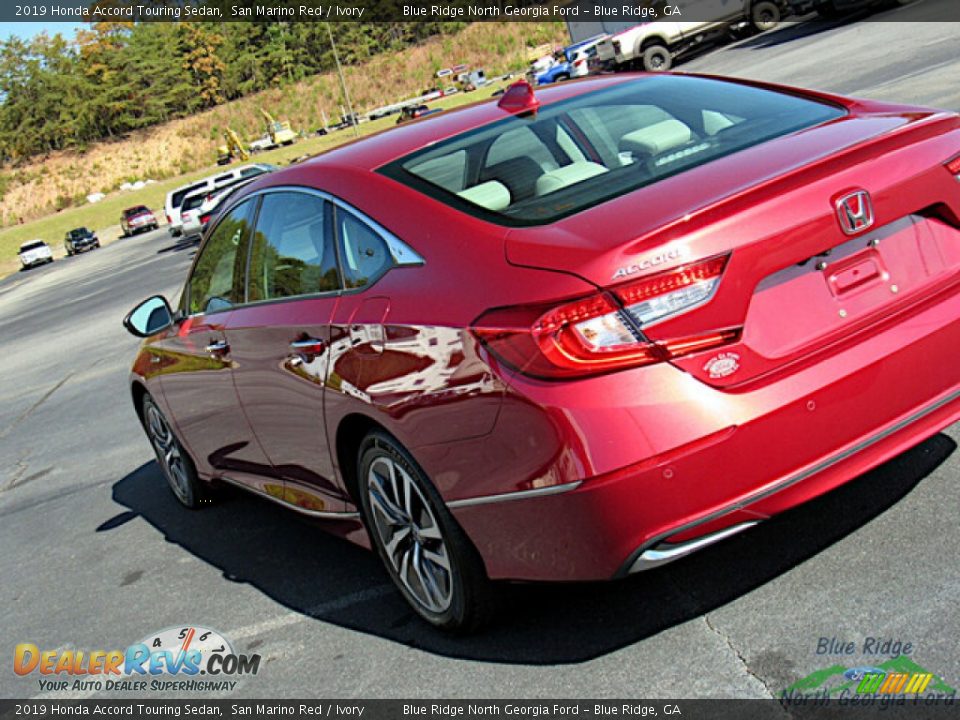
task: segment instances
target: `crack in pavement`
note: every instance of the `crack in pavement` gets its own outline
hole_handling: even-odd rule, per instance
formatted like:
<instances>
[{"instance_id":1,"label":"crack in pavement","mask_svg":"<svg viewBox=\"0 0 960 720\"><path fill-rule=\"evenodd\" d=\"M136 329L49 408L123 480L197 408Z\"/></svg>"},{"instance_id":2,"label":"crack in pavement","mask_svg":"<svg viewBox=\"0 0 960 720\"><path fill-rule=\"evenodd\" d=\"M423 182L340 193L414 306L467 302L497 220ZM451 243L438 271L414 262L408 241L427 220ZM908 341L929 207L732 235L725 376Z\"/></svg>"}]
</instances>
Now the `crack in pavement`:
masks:
<instances>
[{"instance_id":1,"label":"crack in pavement","mask_svg":"<svg viewBox=\"0 0 960 720\"><path fill-rule=\"evenodd\" d=\"M707 612L702 617L708 629L720 638L726 645L741 664L748 675L759 682L771 699L777 700L776 694L766 681L755 672L751 668L742 653L733 643L728 635L716 627L711 621ZM790 714L781 707L789 718Z\"/></svg>"},{"instance_id":2,"label":"crack in pavement","mask_svg":"<svg viewBox=\"0 0 960 720\"><path fill-rule=\"evenodd\" d=\"M3 439L45 402L61 387L72 377L79 371L75 370L68 374L58 382L50 389L38 400L26 410L9 425L0 432L0 439Z\"/></svg>"}]
</instances>

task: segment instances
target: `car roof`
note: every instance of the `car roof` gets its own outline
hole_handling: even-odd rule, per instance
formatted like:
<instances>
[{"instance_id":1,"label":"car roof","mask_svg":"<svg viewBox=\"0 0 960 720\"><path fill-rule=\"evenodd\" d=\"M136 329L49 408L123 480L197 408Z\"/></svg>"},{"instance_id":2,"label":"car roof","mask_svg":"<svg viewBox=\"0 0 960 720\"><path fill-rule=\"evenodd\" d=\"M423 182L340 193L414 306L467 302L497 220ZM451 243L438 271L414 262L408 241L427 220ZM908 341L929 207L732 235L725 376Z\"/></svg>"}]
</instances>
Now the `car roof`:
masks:
<instances>
[{"instance_id":1,"label":"car roof","mask_svg":"<svg viewBox=\"0 0 960 720\"><path fill-rule=\"evenodd\" d=\"M333 149L301 164L318 166L327 164L346 165L371 171L433 143L508 117L508 112L498 107L499 97L494 97L471 105L430 115L423 121L395 126L375 134L361 138ZM644 78L642 75L611 75L572 81L548 88L536 88L536 95L542 106L599 89ZM281 171L272 175L279 182L285 171Z\"/></svg>"}]
</instances>

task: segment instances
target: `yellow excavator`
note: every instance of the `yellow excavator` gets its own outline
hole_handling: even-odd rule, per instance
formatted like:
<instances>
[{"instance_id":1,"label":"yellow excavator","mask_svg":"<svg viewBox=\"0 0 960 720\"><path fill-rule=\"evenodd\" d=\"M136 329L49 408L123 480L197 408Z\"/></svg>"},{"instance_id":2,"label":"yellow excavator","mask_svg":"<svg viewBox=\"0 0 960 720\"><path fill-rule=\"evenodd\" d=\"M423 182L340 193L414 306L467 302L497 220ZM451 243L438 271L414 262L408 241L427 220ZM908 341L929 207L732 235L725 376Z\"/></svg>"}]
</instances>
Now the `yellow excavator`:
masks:
<instances>
[{"instance_id":1,"label":"yellow excavator","mask_svg":"<svg viewBox=\"0 0 960 720\"><path fill-rule=\"evenodd\" d=\"M218 152L217 165L226 165L235 160L245 161L249 159L249 153L240 140L239 136L232 129L228 128L223 132L224 144L218 147Z\"/></svg>"},{"instance_id":2,"label":"yellow excavator","mask_svg":"<svg viewBox=\"0 0 960 720\"><path fill-rule=\"evenodd\" d=\"M261 113L265 118L267 125L267 131L272 142L276 145L289 145L295 142L298 138L298 134L292 130L289 122L285 121L281 122L274 119L266 110L261 108Z\"/></svg>"}]
</instances>

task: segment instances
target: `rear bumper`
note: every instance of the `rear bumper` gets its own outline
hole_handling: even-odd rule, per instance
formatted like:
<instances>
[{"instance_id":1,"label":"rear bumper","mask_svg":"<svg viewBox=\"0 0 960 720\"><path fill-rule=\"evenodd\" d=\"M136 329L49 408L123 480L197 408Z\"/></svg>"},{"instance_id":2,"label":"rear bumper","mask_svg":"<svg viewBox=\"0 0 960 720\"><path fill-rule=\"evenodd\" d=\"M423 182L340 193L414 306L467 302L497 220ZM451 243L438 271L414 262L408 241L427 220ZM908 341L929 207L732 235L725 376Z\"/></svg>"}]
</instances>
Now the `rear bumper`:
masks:
<instances>
[{"instance_id":1,"label":"rear bumper","mask_svg":"<svg viewBox=\"0 0 960 720\"><path fill-rule=\"evenodd\" d=\"M551 494L504 495L496 502L452 500L449 505L484 558L491 578L530 580L590 580L617 577L669 561L726 537L725 530L741 529L817 497L919 443L960 418L960 369L951 358L960 344L960 295L955 295L885 331L789 377L750 392L732 393L711 388L670 366L656 366L581 382L564 407L557 385L522 385L527 400L523 425L512 423L509 398L491 438L485 440L488 451L496 451L498 442L530 446L534 431L544 460L516 490L539 487ZM544 417L538 431L534 402Z\"/></svg>"}]
</instances>

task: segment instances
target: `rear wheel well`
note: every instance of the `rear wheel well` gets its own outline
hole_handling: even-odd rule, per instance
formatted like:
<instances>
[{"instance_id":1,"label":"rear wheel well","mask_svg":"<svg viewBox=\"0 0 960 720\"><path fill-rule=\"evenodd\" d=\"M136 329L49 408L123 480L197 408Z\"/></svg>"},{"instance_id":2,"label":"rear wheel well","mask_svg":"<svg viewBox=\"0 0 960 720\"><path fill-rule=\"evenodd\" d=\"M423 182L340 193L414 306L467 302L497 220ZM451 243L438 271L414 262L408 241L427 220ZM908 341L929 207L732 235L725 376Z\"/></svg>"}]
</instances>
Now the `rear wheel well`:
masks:
<instances>
[{"instance_id":1,"label":"rear wheel well","mask_svg":"<svg viewBox=\"0 0 960 720\"><path fill-rule=\"evenodd\" d=\"M381 430L385 432L389 432L381 425L367 416L359 414L352 414L345 417L338 426L335 441L335 449L337 461L341 477L348 492L358 507L360 506L359 493L359 484L357 474L357 458L360 446L364 438L373 430Z\"/></svg>"}]
</instances>

